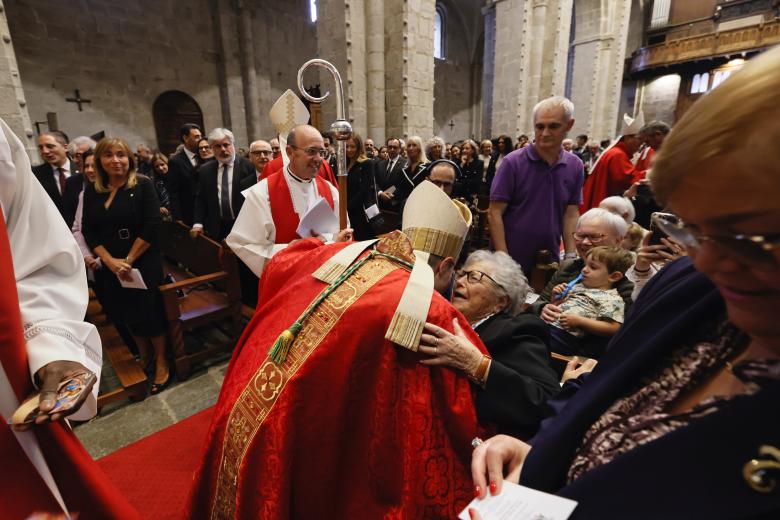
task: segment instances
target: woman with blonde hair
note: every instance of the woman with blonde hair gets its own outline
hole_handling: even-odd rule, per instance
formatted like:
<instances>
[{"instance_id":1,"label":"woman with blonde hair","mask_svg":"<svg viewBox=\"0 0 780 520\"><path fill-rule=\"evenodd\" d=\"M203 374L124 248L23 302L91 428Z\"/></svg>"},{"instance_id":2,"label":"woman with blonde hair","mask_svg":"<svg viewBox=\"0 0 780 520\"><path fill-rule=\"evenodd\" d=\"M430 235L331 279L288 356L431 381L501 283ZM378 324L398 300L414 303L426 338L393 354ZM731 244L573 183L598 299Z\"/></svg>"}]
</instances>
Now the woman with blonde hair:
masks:
<instances>
[{"instance_id":1,"label":"woman with blonde hair","mask_svg":"<svg viewBox=\"0 0 780 520\"><path fill-rule=\"evenodd\" d=\"M94 150L97 173L94 184L85 186L83 210L82 233L88 246L100 259L104 268L96 271L95 278L106 313L112 321L126 325L130 330L139 349L143 365L156 361L151 392L158 393L170 383L171 376L166 356L166 322L157 288L163 281L162 259L157 244L160 221L160 203L152 180L142 175L137 175L134 155L126 142L118 138L103 138ZM122 282L132 281L136 269L148 288L144 289L122 287Z\"/></svg>"},{"instance_id":2,"label":"woman with blonde hair","mask_svg":"<svg viewBox=\"0 0 780 520\"><path fill-rule=\"evenodd\" d=\"M466 139L461 146L460 162L461 172L460 178L456 180L454 192L455 196L465 199L468 203L473 203L475 198L479 192L480 185L482 181L483 168L483 164L479 161L477 144L472 139Z\"/></svg>"},{"instance_id":3,"label":"woman with blonde hair","mask_svg":"<svg viewBox=\"0 0 780 520\"><path fill-rule=\"evenodd\" d=\"M371 225L373 218L379 215L373 212L378 210L377 192L374 177L374 162L369 160L365 152L364 142L358 133L353 132L346 144L347 165L348 173L347 181L348 193L348 204L347 208L350 224L354 231L355 239L359 241L370 239L376 237Z\"/></svg>"},{"instance_id":4,"label":"woman with blonde hair","mask_svg":"<svg viewBox=\"0 0 780 520\"><path fill-rule=\"evenodd\" d=\"M433 136L426 144L425 149L425 153L429 163L443 158L446 144L442 138L437 136Z\"/></svg>"},{"instance_id":5,"label":"woman with blonde hair","mask_svg":"<svg viewBox=\"0 0 780 520\"><path fill-rule=\"evenodd\" d=\"M689 256L670 263L646 286L606 355L571 400L550 403L560 413L537 434L532 446L506 436L493 437L477 447L472 458L472 474L480 496L487 487L499 494L504 470L511 481L578 501L575 518L776 518L780 510L780 431L777 412L780 399L780 248L780 125L776 124L780 113L780 46L759 55L692 106L672 130L656 158L651 183L655 197L677 215L657 221L662 231L686 246Z\"/></svg>"},{"instance_id":6,"label":"woman with blonde hair","mask_svg":"<svg viewBox=\"0 0 780 520\"><path fill-rule=\"evenodd\" d=\"M397 201L399 211L402 211L404 203L415 187L419 185L426 177L425 173L428 162L423 151L423 144L420 136L410 136L406 141L407 163L403 169L400 177L395 186L395 190L393 194L393 200Z\"/></svg>"}]
</instances>

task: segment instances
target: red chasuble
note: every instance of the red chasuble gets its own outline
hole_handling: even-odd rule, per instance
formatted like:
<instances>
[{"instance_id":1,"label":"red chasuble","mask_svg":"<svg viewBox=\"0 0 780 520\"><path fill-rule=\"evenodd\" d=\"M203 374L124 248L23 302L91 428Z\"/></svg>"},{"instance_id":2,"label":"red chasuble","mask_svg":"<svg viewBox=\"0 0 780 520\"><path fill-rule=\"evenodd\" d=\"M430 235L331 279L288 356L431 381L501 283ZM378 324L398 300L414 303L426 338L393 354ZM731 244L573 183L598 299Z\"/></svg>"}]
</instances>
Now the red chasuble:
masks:
<instances>
[{"instance_id":1,"label":"red chasuble","mask_svg":"<svg viewBox=\"0 0 780 520\"><path fill-rule=\"evenodd\" d=\"M624 144L621 142L604 152L600 158L597 165L585 181L583 188L583 202L580 207L580 214L592 208L597 207L604 198L614 195L620 195L631 186L632 180L637 171L632 163Z\"/></svg>"},{"instance_id":2,"label":"red chasuble","mask_svg":"<svg viewBox=\"0 0 780 520\"><path fill-rule=\"evenodd\" d=\"M275 244L286 244L296 239L303 238L298 236L297 229L300 223L300 218L294 209L289 188L281 170L268 177L268 186L271 211L275 229ZM331 208L334 209L334 201L329 185L320 177L316 175L313 181L316 185L319 195L325 198Z\"/></svg>"},{"instance_id":3,"label":"red chasuble","mask_svg":"<svg viewBox=\"0 0 780 520\"><path fill-rule=\"evenodd\" d=\"M271 176L273 174L282 170L283 166L283 161L281 155L280 156L268 162L261 173L261 180ZM327 160L323 160L318 171L317 176L323 178L332 184L333 186L338 187L336 177Z\"/></svg>"},{"instance_id":4,"label":"red chasuble","mask_svg":"<svg viewBox=\"0 0 780 520\"><path fill-rule=\"evenodd\" d=\"M267 355L276 338L294 322L327 285L311 277L312 272L347 244L324 245L315 238L300 242L275 255L262 274L261 291L271 296L259 307L236 348L225 379L190 497L187 515L192 518L298 519L453 519L474 496L470 473L471 439L482 432L478 428L470 384L463 374L447 368L424 366L418 362L423 356L383 339L410 274L407 269L379 256L366 262L322 303L305 322L284 362L277 366ZM467 320L439 295L435 293L427 320L452 332L452 319ZM486 352L477 335L467 326L469 340ZM398 232L405 245L409 241Z\"/></svg>"},{"instance_id":5,"label":"red chasuble","mask_svg":"<svg viewBox=\"0 0 780 520\"><path fill-rule=\"evenodd\" d=\"M47 426L35 426L34 431L47 463L70 512L79 514L79 519L131 519L140 518L137 512L127 503L92 459L69 428L61 421ZM0 472L0 517L6 520L25 519L35 511L63 514L54 497L21 447L7 423L7 418L0 416L0 460L3 468ZM0 361L19 402L35 390L30 380L26 352L10 247L3 215L0 210Z\"/></svg>"}]
</instances>

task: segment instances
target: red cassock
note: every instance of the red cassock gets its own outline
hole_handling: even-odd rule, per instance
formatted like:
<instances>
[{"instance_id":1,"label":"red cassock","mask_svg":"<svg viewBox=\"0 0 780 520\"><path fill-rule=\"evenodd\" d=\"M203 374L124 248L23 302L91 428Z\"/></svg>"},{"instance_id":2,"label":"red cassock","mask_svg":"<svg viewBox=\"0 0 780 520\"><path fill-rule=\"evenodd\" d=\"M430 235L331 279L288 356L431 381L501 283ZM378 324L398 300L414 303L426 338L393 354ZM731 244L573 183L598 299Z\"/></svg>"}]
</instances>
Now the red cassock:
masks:
<instances>
[{"instance_id":1,"label":"red cassock","mask_svg":"<svg viewBox=\"0 0 780 520\"><path fill-rule=\"evenodd\" d=\"M79 512L79 519L135 519L141 517L118 492L79 442L70 428L61 421L53 424L35 427L34 431L43 454L67 507L71 513ZM23 450L7 423L7 418L0 416L0 460L3 469L0 473L0 518L6 520L25 519L34 512L62 513L59 505ZM30 377L11 254L4 217L0 211L0 361L19 402L34 391Z\"/></svg>"},{"instance_id":2,"label":"red cassock","mask_svg":"<svg viewBox=\"0 0 780 520\"><path fill-rule=\"evenodd\" d=\"M605 151L599 159L597 164L586 180L583 187L583 202L580 206L580 214L592 208L597 207L604 198L615 195L620 195L631 186L632 180L637 171L634 166L624 144L620 142L611 148Z\"/></svg>"},{"instance_id":3,"label":"red cassock","mask_svg":"<svg viewBox=\"0 0 780 520\"><path fill-rule=\"evenodd\" d=\"M278 253L266 267L260 283L262 294L270 295L256 312L239 342L228 369L189 500L188 518L288 519L452 519L474 497L470 474L471 439L479 433L470 384L463 374L441 367L430 368L418 363L422 355L390 343L384 337L409 276L408 270L385 258L371 258L331 294L304 323L285 361L277 366L267 355L276 338L292 324L327 285L310 276L312 272L347 244L323 245L317 238L304 240ZM452 332L452 318L468 323L441 295L434 295L427 320ZM482 342L467 326L469 339L486 353Z\"/></svg>"},{"instance_id":4,"label":"red cassock","mask_svg":"<svg viewBox=\"0 0 780 520\"><path fill-rule=\"evenodd\" d=\"M261 180L266 178L273 174L281 171L283 167L283 160L281 154L278 157L268 162L261 173ZM323 160L318 171L317 175L330 182L334 186L339 187L334 173L327 160Z\"/></svg>"}]
</instances>

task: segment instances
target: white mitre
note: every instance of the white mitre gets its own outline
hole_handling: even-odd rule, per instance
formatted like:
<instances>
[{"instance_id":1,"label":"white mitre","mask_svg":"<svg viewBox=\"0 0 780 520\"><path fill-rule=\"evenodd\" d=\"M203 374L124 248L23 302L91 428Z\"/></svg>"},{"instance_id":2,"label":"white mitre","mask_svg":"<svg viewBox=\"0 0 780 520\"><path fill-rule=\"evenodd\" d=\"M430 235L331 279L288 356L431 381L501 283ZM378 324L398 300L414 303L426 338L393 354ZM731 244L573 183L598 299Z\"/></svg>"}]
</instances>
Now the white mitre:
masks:
<instances>
[{"instance_id":1,"label":"white mitre","mask_svg":"<svg viewBox=\"0 0 780 520\"><path fill-rule=\"evenodd\" d=\"M289 163L289 159L286 153L287 135L294 127L308 123L310 115L306 107L296 94L288 88L277 100L269 111L269 117L277 133L284 166L285 168Z\"/></svg>"},{"instance_id":2,"label":"white mitre","mask_svg":"<svg viewBox=\"0 0 780 520\"><path fill-rule=\"evenodd\" d=\"M458 259L473 218L467 206L458 201L452 199L438 187L426 180L416 187L406 201L402 221L402 232L410 239L415 255L415 263L404 291L386 334L385 338L399 345L414 351L418 349L421 336L428 314L434 289L434 273L428 263L429 255L436 255L443 258L450 257Z\"/></svg>"},{"instance_id":3,"label":"white mitre","mask_svg":"<svg viewBox=\"0 0 780 520\"><path fill-rule=\"evenodd\" d=\"M642 111L640 110L638 114L633 119L626 114L623 115L623 123L621 132L621 136L630 135L634 135L638 134L640 129L645 125L645 119Z\"/></svg>"}]
</instances>

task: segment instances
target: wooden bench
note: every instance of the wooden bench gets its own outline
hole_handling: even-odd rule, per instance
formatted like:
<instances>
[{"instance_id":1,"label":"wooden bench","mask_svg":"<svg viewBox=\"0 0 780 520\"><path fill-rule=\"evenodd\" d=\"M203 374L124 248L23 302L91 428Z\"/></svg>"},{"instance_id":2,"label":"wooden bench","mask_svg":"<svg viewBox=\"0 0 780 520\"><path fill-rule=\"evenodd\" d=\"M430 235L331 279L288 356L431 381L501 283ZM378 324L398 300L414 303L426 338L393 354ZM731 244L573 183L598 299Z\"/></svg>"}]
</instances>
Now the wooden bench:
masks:
<instances>
[{"instance_id":1,"label":"wooden bench","mask_svg":"<svg viewBox=\"0 0 780 520\"><path fill-rule=\"evenodd\" d=\"M160 232L160 246L165 260L164 267L166 274L172 275L175 281L159 287L169 328L169 336L173 352L177 378L183 380L189 378L192 363L202 362L220 352L231 350L239 336L242 310L240 281L237 260L230 249L203 235L193 238L189 236L189 226L176 222L163 222ZM204 344L202 349L189 353L185 350L184 333L194 329L226 320L230 323L228 340L218 343Z\"/></svg>"},{"instance_id":2,"label":"wooden bench","mask_svg":"<svg viewBox=\"0 0 780 520\"><path fill-rule=\"evenodd\" d=\"M142 368L137 362L115 327L106 317L99 302L91 295L87 311L87 321L96 326L101 339L104 354L114 371L121 386L101 393L98 397L98 407L101 408L109 403L128 398L133 401L139 401L145 398L147 390L147 378Z\"/></svg>"}]
</instances>

